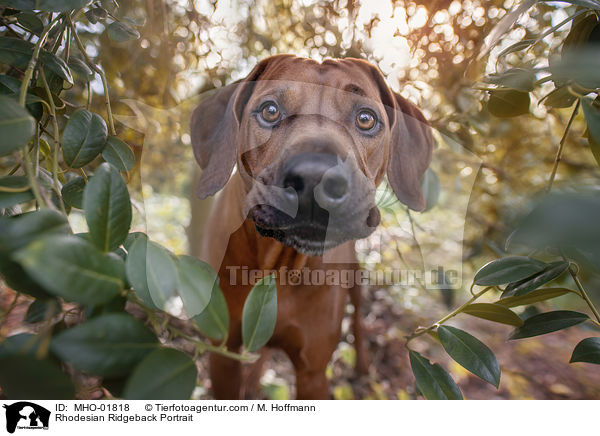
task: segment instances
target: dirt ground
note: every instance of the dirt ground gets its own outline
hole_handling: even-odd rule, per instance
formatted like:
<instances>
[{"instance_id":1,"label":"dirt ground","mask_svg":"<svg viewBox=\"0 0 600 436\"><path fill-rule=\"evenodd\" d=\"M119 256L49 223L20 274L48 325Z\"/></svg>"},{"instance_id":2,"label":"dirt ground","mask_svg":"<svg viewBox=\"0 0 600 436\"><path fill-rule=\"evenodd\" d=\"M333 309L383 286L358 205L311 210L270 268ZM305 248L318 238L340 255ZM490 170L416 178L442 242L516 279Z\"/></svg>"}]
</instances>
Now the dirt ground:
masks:
<instances>
[{"instance_id":1,"label":"dirt ground","mask_svg":"<svg viewBox=\"0 0 600 436\"><path fill-rule=\"evenodd\" d=\"M576 327L531 339L512 341L505 341L512 328L463 315L449 323L473 334L488 345L496 354L502 370L501 384L498 390L465 370L447 356L440 345L429 337L411 342L411 347L431 360L442 364L452 375L467 399L600 399L600 372L596 365L582 363L568 364L572 349L581 340L599 333L580 327ZM371 365L368 375L356 378L353 368L355 357L349 314L344 321L342 340L334 355L328 371L332 387L332 394L335 399L413 399L417 398L404 337L418 325L429 325L436 317L424 317L419 311L402 309L396 300L382 290L366 292L364 314ZM265 367L261 383L260 399L285 399L294 397L294 380L293 369L284 353L276 351ZM25 296L21 298L0 328L1 337L28 331L35 331L35 327L22 322L30 301ZM199 384L192 397L202 399L210 399L210 381L208 375L208 356L204 355L198 360ZM80 376L78 382L84 388L79 391L79 398L101 398L107 393L98 389L98 379ZM4 288L0 300L0 310L5 311L13 300L14 294ZM179 340L173 345L183 349L190 348ZM439 304L439 315L445 314L443 307ZM435 311L435 307L427 310L428 315ZM432 297L433 306L437 304Z\"/></svg>"}]
</instances>

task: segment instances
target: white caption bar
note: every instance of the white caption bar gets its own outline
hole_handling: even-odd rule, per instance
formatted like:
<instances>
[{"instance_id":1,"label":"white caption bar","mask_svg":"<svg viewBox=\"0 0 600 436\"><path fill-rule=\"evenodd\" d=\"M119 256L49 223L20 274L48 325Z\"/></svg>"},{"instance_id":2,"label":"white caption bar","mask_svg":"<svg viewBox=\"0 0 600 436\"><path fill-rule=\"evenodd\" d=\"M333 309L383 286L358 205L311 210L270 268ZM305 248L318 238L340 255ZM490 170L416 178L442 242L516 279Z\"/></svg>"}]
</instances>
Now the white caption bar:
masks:
<instances>
[{"instance_id":1,"label":"white caption bar","mask_svg":"<svg viewBox=\"0 0 600 436\"><path fill-rule=\"evenodd\" d=\"M234 435L301 435L318 436L330 434L351 435L445 435L492 435L525 434L529 431L543 435L592 434L598 432L595 411L598 407L598 401L579 402L575 401L466 401L460 402L420 401L164 401L20 401L0 401L3 409L0 414L0 434L31 435L45 436L52 434L85 436L114 434L119 435L134 432L147 435L171 433L179 435L204 433Z\"/></svg>"}]
</instances>

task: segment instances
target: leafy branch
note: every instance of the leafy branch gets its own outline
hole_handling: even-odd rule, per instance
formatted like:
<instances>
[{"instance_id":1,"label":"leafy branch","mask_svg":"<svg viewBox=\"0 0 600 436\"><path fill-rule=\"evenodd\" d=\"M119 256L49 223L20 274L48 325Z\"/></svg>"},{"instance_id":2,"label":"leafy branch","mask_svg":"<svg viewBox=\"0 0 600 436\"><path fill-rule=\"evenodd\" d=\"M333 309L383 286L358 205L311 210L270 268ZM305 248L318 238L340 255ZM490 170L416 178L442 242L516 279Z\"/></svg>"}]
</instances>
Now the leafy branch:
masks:
<instances>
[{"instance_id":1,"label":"leafy branch","mask_svg":"<svg viewBox=\"0 0 600 436\"><path fill-rule=\"evenodd\" d=\"M580 269L574 261L568 258L561 247L578 239L577 232L597 235L591 228L578 229L580 222L573 223L563 216L557 225L548 218L556 208L597 216L588 209L598 207L596 199L583 195L570 200L565 206L550 200L537 206L509 238L507 246L520 239L526 245L532 243L558 249L561 259L548 263L529 256L508 256L489 262L477 271L470 289L472 297L453 311L428 327L420 327L406 337L407 348L412 340L427 333L438 340L450 356L467 370L496 386L499 382L500 369L491 350L468 333L453 327L444 326L445 322L462 313L516 327L508 339L512 340L532 337L564 329L587 321L600 328L600 314L586 292L578 274ZM590 147L600 164L600 110L586 95L590 93L600 94L598 89L586 74L590 56L585 50L585 35L598 24L597 11L584 7L543 33L539 38L517 42L501 52L496 59L496 68L510 54L529 48L567 23L573 20L573 26L562 47L562 60L551 65L549 76L536 80L535 74L549 69L512 68L489 76L484 80L496 87L475 85L475 88L488 92L487 110L496 117L506 118L529 114L530 95L535 87L551 81L557 88L540 100L551 106L569 107L575 104L560 140L545 191L550 194L563 156L566 142L574 121L583 102ZM439 364L432 364L424 357L409 348L411 365L419 390L427 399L462 399L462 394L448 373ZM551 311L522 319L509 308L548 300L567 294L573 294L581 298L593 315L593 319L584 313L562 310ZM600 338L589 338L580 342L573 351L571 362L586 362L600 364ZM503 20L494 31L493 46L499 39L532 3L523 3ZM544 287L549 283L561 277L567 270L578 290ZM501 291L501 297L492 303L477 303L476 300L491 289ZM486 286L483 290L473 293L474 286ZM491 44L480 57L490 52ZM536 240L532 235L539 235Z\"/></svg>"},{"instance_id":2,"label":"leafy branch","mask_svg":"<svg viewBox=\"0 0 600 436\"><path fill-rule=\"evenodd\" d=\"M189 399L196 383L197 371L192 359L207 351L246 363L257 359L256 347L264 345L272 334L277 312L275 283L264 279L251 290L242 327L251 333L245 340L242 354L226 349L229 321L227 306L212 267L190 256L178 256L132 229L132 202L126 182L136 160L131 147L117 136L106 73L88 55L76 24L78 19L108 20L106 31L116 44L131 42L141 36L134 27L116 17L118 4L110 14L97 3L88 7L84 16L78 0L65 0L34 14L44 26L38 34L24 27L15 30L6 25L8 36L0 35L0 50L12 51L15 44L24 55L2 57L10 68L2 81L12 85L13 94L0 95L1 132L0 157L13 156L16 162L0 185L0 275L16 296L0 318L4 322L26 295L33 299L24 320L38 333L10 335L0 341L0 384L6 397L31 397L31 393L7 377L18 372L26 380L49 380L53 383L36 383L36 395L59 399L75 397L75 385L60 363L67 362L75 373L80 371L100 378L108 395L130 399L168 396ZM173 298L181 298L187 311L195 314L190 334L177 326L176 318L166 311ZM95 73L102 79L107 120L93 111L91 81ZM75 236L67 218L73 209L81 210L89 232ZM182 338L194 346L193 357L170 348L175 338ZM136 306L146 314L146 325L125 310L126 303ZM160 381L151 393L144 381L147 372ZM72 58L70 42L74 41L85 61ZM110 384L118 379L125 388ZM160 345L159 337L165 338L167 346Z\"/></svg>"}]
</instances>

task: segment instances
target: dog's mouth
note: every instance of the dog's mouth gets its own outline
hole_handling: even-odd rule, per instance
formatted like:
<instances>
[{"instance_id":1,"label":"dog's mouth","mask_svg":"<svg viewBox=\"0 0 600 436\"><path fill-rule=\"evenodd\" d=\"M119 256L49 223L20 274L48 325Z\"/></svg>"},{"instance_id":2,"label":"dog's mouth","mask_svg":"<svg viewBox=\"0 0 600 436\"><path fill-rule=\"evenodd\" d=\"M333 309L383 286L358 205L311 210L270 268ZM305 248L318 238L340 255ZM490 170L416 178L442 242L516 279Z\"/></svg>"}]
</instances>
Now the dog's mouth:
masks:
<instances>
[{"instance_id":1,"label":"dog's mouth","mask_svg":"<svg viewBox=\"0 0 600 436\"><path fill-rule=\"evenodd\" d=\"M319 256L328 250L346 241L328 238L326 234L326 230L318 226L302 225L285 228L268 228L262 227L255 222L255 227L261 236L273 238L285 245L292 247L299 252L308 256Z\"/></svg>"},{"instance_id":2,"label":"dog's mouth","mask_svg":"<svg viewBox=\"0 0 600 436\"><path fill-rule=\"evenodd\" d=\"M312 219L307 219L303 217L291 217L272 206L266 205L260 205L250 209L249 218L253 220L256 229L261 236L275 239L284 245L292 247L299 252L308 256L321 256L324 252L350 240L364 238L375 229L364 225L359 226L353 225L351 219L343 225L336 225L330 221L326 211L322 211Z\"/></svg>"}]
</instances>

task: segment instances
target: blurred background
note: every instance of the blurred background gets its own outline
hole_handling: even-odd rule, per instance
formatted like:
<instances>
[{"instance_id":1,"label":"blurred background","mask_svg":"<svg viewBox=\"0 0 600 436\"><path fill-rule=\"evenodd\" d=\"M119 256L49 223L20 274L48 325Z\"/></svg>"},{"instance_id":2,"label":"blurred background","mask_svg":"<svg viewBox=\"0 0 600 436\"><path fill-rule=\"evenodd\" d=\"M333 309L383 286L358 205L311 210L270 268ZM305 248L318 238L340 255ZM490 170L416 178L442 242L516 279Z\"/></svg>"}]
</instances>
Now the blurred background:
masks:
<instances>
[{"instance_id":1,"label":"blurred background","mask_svg":"<svg viewBox=\"0 0 600 436\"><path fill-rule=\"evenodd\" d=\"M494 116L488 109L489 92L485 77L510 67L529 68L537 80L544 78L543 69L572 28L570 21L544 36L545 32L577 11L577 6L566 2L530 2L516 22L512 20L498 39L492 30L519 3L514 0L314 1L133 0L119 3L118 17L127 17L142 35L137 41L117 42L105 35L103 22L78 22L78 28L89 54L106 71L120 136L133 147L138 158L130 187L136 202L135 223L140 230L147 230L151 237L177 253L190 252L187 235L198 228L189 221L195 206L198 217L209 203L191 203L195 165L190 144L189 117L199 95L244 77L260 59L279 53L290 53L315 59L353 57L365 59L380 67L390 87L419 106L435 130L436 147L428 186L429 210L411 215L382 188L380 199L382 225L369 240L357 243L358 254L366 269L442 267L459 272L460 282L443 290L429 290L416 285L366 288L364 312L372 364L370 375L357 380L353 377L354 352L348 319L343 324L343 338L329 369L335 399L368 398L409 399L417 397L403 338L417 327L430 324L466 300L473 275L484 263L505 254L504 245L519 216L547 186L559 142L572 110L563 104L548 105L540 100L556 86L552 81L538 82L520 116ZM503 371L498 391L452 362L432 339L415 340L414 348L448 368L468 399L537 399L600 398L600 374L591 364L568 364L573 345L594 332L578 327L524 341L505 341L511 328L462 315L453 321L484 341L495 352ZM575 117L556 178L555 186L597 186L599 171L584 133L583 116ZM277 399L293 397L293 371L285 356L277 354L262 379L263 397ZM593 299L600 304L599 280L593 266L582 271L582 278ZM579 310L579 300L565 296L539 305ZM205 357L200 363L204 384L195 391L198 398L210 398ZM505 52L514 42L539 38L528 50ZM93 111L102 112L103 99L97 96L92 103ZM574 287L567 274L555 286ZM98 96L104 92L98 80L91 85ZM111 0L101 3L111 11ZM536 308L520 308L535 314Z\"/></svg>"}]
</instances>

